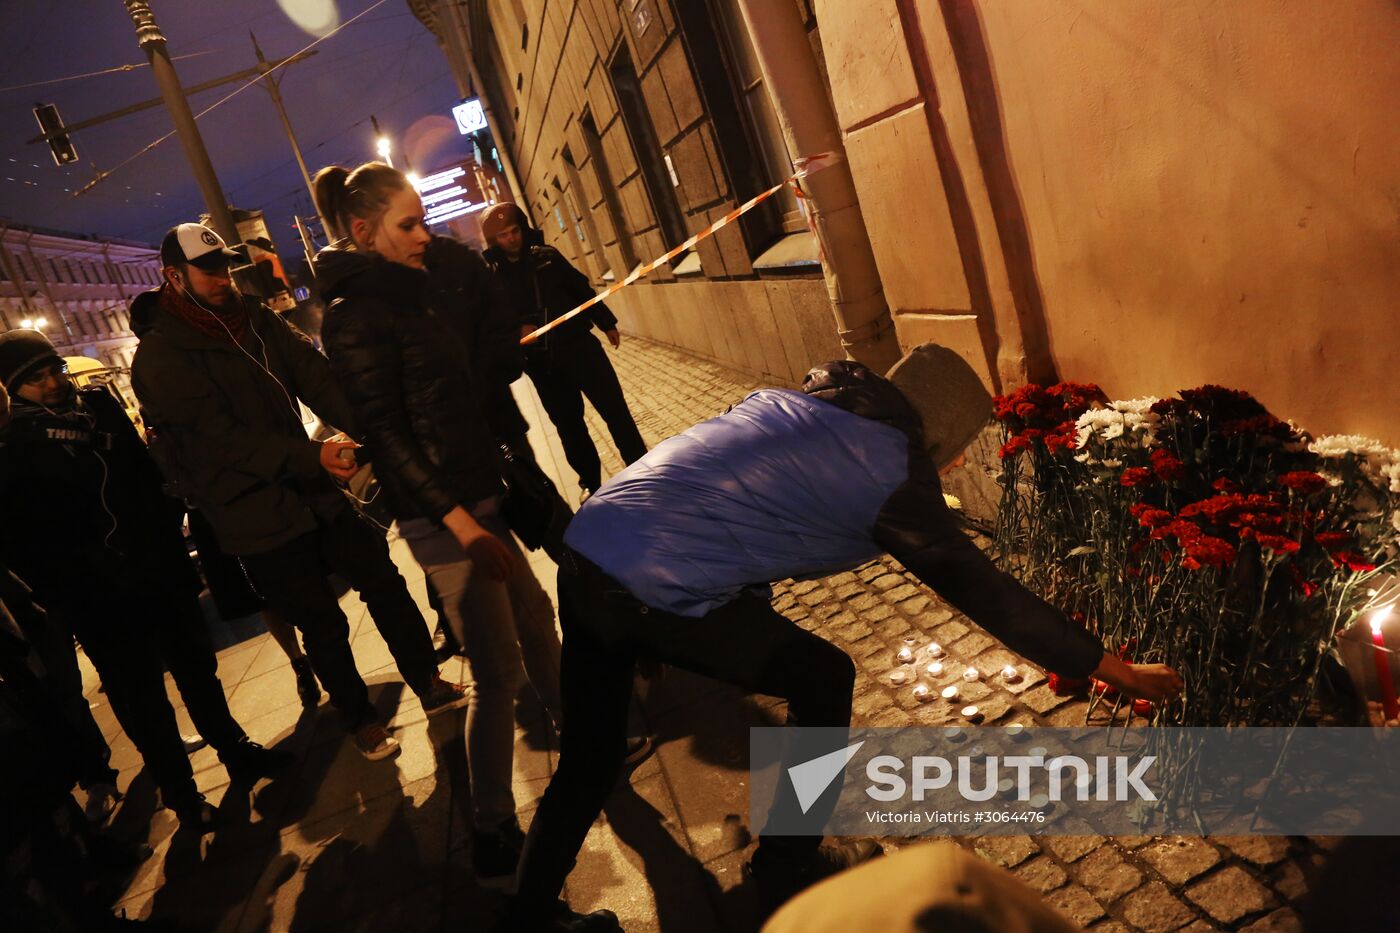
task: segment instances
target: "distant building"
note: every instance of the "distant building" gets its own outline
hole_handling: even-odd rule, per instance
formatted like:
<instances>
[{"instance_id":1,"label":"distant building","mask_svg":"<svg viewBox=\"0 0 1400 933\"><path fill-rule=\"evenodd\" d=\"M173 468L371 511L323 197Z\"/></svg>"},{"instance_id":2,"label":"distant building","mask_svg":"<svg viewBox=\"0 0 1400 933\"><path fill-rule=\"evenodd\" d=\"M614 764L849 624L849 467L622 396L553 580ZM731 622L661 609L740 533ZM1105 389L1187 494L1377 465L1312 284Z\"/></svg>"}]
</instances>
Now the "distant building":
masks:
<instances>
[{"instance_id":1,"label":"distant building","mask_svg":"<svg viewBox=\"0 0 1400 933\"><path fill-rule=\"evenodd\" d=\"M0 237L0 322L5 330L28 327L43 331L65 356L86 356L113 370L116 384L124 390L129 384L129 369L138 341L131 331L128 309L134 295L160 284L160 266L157 249L120 240L61 233L6 224Z\"/></svg>"}]
</instances>

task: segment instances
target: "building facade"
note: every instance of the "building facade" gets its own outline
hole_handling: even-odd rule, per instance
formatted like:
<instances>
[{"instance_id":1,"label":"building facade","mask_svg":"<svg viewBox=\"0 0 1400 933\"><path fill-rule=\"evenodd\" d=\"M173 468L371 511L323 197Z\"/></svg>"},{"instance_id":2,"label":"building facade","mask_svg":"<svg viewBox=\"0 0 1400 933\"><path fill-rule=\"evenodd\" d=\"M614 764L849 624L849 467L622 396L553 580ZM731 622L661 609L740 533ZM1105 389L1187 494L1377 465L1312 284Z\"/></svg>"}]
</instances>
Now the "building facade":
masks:
<instances>
[{"instance_id":1,"label":"building facade","mask_svg":"<svg viewBox=\"0 0 1400 933\"><path fill-rule=\"evenodd\" d=\"M1392 308L1400 289L1400 236L1396 236L1400 140L1394 89L1400 86L1400 24L1393 5L1376 0L1339 6L1243 0L1124 5L1107 0L1031 3L1008 0L409 0L409 5L438 37L466 92L482 95L526 208L548 239L602 284L652 259L791 171L791 116L812 103L774 92L774 70L786 67L747 12L784 10L801 23L821 72L821 87L804 91L832 108L892 323L903 347L932 339L958 349L998 392L1032 379L1095 381L1118 398L1165 393L1209 382L1250 390L1276 413L1318 432L1361 432L1400 443L1400 383L1389 374L1400 339ZM797 199L786 194L610 300L625 328L774 380L792 382L813 362L842 354L832 301Z\"/></svg>"},{"instance_id":2,"label":"building facade","mask_svg":"<svg viewBox=\"0 0 1400 933\"><path fill-rule=\"evenodd\" d=\"M139 293L160 284L159 253L153 248L121 241L57 233L7 225L0 236L0 326L7 330L25 327L39 329L49 337L64 356L88 356L112 370L119 387L129 386L129 367L138 342L129 325L129 303Z\"/></svg>"}]
</instances>

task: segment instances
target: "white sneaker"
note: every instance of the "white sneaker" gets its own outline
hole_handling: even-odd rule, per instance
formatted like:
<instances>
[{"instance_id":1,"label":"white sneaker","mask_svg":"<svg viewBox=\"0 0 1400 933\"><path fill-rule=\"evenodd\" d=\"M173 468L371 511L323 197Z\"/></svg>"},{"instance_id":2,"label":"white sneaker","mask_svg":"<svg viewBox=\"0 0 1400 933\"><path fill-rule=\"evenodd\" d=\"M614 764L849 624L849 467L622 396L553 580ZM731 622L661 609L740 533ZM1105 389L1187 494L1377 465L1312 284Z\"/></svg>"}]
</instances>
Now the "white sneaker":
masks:
<instances>
[{"instance_id":1,"label":"white sneaker","mask_svg":"<svg viewBox=\"0 0 1400 933\"><path fill-rule=\"evenodd\" d=\"M355 732L353 738L357 750L368 760L382 760L395 754L399 749L399 743L387 730L384 725L378 722L371 722Z\"/></svg>"},{"instance_id":2,"label":"white sneaker","mask_svg":"<svg viewBox=\"0 0 1400 933\"><path fill-rule=\"evenodd\" d=\"M182 734L181 737L185 752L191 754L207 746L208 741L198 734Z\"/></svg>"}]
</instances>

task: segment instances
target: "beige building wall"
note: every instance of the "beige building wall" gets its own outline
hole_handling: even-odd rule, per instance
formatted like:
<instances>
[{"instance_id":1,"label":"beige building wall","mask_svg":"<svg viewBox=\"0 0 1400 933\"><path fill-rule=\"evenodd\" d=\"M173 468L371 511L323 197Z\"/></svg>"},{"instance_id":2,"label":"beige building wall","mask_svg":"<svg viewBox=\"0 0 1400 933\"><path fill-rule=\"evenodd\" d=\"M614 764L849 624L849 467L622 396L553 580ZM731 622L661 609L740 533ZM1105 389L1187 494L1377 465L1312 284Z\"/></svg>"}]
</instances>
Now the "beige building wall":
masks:
<instances>
[{"instance_id":1,"label":"beige building wall","mask_svg":"<svg viewBox=\"0 0 1400 933\"><path fill-rule=\"evenodd\" d=\"M471 37L474 57L489 89L497 89L495 105L509 136L504 141L515 161L532 218L547 240L601 286L625 277L637 265L662 255L669 247L643 177L639 141L630 135L609 69L621 56L630 60L657 149L652 158L670 157L665 171L687 236L734 209L739 200L707 100L696 79L690 48L670 0L550 0L546 3L487 0ZM804 275L760 276L752 263L771 243L749 242L736 224L700 244L681 275L665 267L607 301L625 332L659 340L779 383L796 383L814 362L843 356L819 266Z\"/></svg>"},{"instance_id":2,"label":"beige building wall","mask_svg":"<svg viewBox=\"0 0 1400 933\"><path fill-rule=\"evenodd\" d=\"M884 284L903 343L936 338L960 347L1001 388L1031 377L1097 381L1114 396L1161 394L1211 381L1252 391L1279 416L1295 419L1315 432L1362 432L1400 443L1400 382L1394 375L1400 348L1400 9L1387 0L1319 4L1268 0L1180 0L1170 3L1105 0L820 0L815 4L837 109Z\"/></svg>"}]
</instances>

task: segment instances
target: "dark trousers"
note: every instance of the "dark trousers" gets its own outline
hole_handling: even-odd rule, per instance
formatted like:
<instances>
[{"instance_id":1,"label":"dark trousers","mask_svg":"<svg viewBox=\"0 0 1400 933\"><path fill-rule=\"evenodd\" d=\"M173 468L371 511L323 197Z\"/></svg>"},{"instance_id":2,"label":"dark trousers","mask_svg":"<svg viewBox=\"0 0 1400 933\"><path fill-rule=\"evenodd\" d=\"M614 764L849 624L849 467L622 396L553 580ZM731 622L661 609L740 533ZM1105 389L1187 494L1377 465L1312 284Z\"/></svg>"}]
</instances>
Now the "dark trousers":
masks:
<instances>
[{"instance_id":1,"label":"dark trousers","mask_svg":"<svg viewBox=\"0 0 1400 933\"><path fill-rule=\"evenodd\" d=\"M390 555L383 535L351 509L346 509L317 529L267 553L241 558L255 587L270 609L302 630L305 650L313 669L351 732L375 719L366 685L357 670L349 641L349 625L328 576L335 572L358 592L391 653L406 684L420 697L430 692L438 670L427 625Z\"/></svg>"},{"instance_id":2,"label":"dark trousers","mask_svg":"<svg viewBox=\"0 0 1400 933\"><path fill-rule=\"evenodd\" d=\"M44 668L43 683L58 703L65 718L74 729L83 751L84 766L79 775L79 783L85 790L99 783L115 784L119 773L110 766L111 751L92 714L88 701L83 692L82 677L77 658L73 631L65 616L55 609L29 623L20 622L23 634Z\"/></svg>"},{"instance_id":3,"label":"dark trousers","mask_svg":"<svg viewBox=\"0 0 1400 933\"><path fill-rule=\"evenodd\" d=\"M170 592L154 587L139 589L122 587L94 593L94 603L66 605L62 608L99 675L119 723L135 745L160 788L167 806L177 808L193 801L197 791L173 707L168 698L164 677L167 667L200 734L221 753L231 750L246 734L232 716L217 672L217 660L197 598L192 594Z\"/></svg>"},{"instance_id":4,"label":"dark trousers","mask_svg":"<svg viewBox=\"0 0 1400 933\"><path fill-rule=\"evenodd\" d=\"M629 410L615 372L601 343L589 334L550 347L538 357L527 362L526 370L551 421L557 428L568 464L577 473L581 486L592 492L601 485L601 462L584 419L584 396L604 420L624 462L630 464L644 456L647 449Z\"/></svg>"},{"instance_id":5,"label":"dark trousers","mask_svg":"<svg viewBox=\"0 0 1400 933\"><path fill-rule=\"evenodd\" d=\"M700 618L681 617L645 607L592 564L570 551L559 573L559 600L563 638L561 682L564 717L559 764L532 822L519 870L519 905L527 910L554 904L588 831L617 780L625 753L629 702L636 660L641 656L788 701L790 725L848 727L855 672L851 659L840 649L790 622L760 596L742 596ZM769 818L801 812L790 781L781 781ZM784 757L783 768L834 750L827 734L821 747L790 747ZM815 849L820 836L773 839L781 845ZM841 789L838 780L812 809L833 807Z\"/></svg>"}]
</instances>

